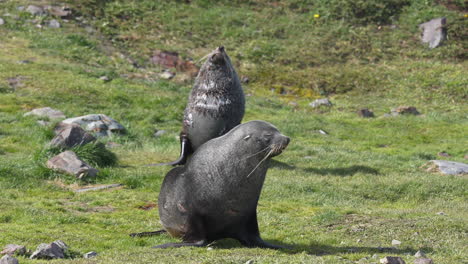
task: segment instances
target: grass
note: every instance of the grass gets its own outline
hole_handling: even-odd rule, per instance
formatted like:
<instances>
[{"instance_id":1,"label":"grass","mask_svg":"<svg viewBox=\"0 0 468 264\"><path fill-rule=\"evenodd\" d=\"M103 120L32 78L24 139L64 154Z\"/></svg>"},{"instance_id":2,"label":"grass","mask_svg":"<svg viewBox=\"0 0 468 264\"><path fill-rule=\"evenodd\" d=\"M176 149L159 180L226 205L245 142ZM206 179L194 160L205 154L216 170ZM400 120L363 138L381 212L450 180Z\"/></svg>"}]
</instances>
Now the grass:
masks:
<instances>
[{"instance_id":1,"label":"grass","mask_svg":"<svg viewBox=\"0 0 468 264\"><path fill-rule=\"evenodd\" d=\"M0 216L0 246L11 243L22 244L31 250L41 243L61 239L71 246L73 258L53 261L59 263L242 263L253 260L257 263L372 263L387 255L402 256L408 264L420 248L436 263L463 263L466 259L467 176L445 176L426 172L419 167L432 159L446 159L466 163L467 145L467 66L463 50L466 40L456 35L440 48L430 50L419 44L416 25L436 16L445 15L458 26L466 24L459 10L423 1L393 1L404 4L390 14L374 13L374 1L354 1L367 14L359 18L347 7L338 13L336 4L327 9L324 1L224 1L214 6L212 1L174 2L85 0L72 4L98 32L90 33L75 20L63 21L61 29L39 28L26 21L34 18L17 10L25 1L0 2L0 16L7 12L18 17L3 16L7 24L0 26ZM197 60L219 44L225 44L240 76L249 76L250 82L244 86L247 103L245 121L259 119L271 122L292 139L286 151L271 162L258 207L259 221L262 237L269 242L293 246L290 250L279 251L243 248L233 240L218 241L208 248L189 248L154 250L150 246L178 240L165 235L148 238L129 238L128 233L161 229L156 209L142 210L145 206L157 203L158 192L168 167L144 167L145 164L173 160L179 152L178 135L183 111L192 81L158 81L159 68L146 62L154 49L177 51L185 58ZM30 109L47 106L60 109L69 117L102 112L126 126L127 134L106 139L75 150L101 171L93 184L122 183L125 188L75 194L68 188L88 184L45 168L43 162L57 151L46 147L52 136L53 124L45 127L37 125L37 118L22 116ZM419 116L383 117L398 105L413 105L423 114ZM316 110L308 106L311 100L326 95L330 97L335 106ZM369 107L378 117L369 119L359 118L355 111ZM98 258L86 260L78 256L89 251L99 252ZM390 250L392 238L403 242L399 248ZM12 89L8 78L18 78L21 84ZM109 141L121 145L108 150L101 147ZM152 136L157 128L168 132L157 139ZM19 257L20 263L45 263L40 261ZM130 57L143 67L135 67L124 58ZM442 150L450 154L448 158L437 156ZM110 83L99 80L104 75L111 78ZM312 17L317 13L322 14L318 20Z\"/></svg>"}]
</instances>

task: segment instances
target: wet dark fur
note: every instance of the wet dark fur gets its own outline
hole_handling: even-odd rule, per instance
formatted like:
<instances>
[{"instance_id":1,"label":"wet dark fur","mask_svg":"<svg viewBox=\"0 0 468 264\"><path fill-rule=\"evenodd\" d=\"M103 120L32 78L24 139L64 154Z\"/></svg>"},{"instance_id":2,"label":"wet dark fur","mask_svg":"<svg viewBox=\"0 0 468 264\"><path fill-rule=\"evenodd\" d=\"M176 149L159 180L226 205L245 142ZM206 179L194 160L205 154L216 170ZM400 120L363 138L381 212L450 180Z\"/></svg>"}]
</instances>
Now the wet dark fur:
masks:
<instances>
[{"instance_id":1,"label":"wet dark fur","mask_svg":"<svg viewBox=\"0 0 468 264\"><path fill-rule=\"evenodd\" d=\"M183 243L171 243L157 246L157 248L188 246L203 246L218 239L231 238L239 240L243 246L254 247L279 248L277 246L266 243L260 237L257 220L256 208L268 167L268 162L272 156L279 155L289 142L289 138L283 135L271 124L261 121L252 121L236 127L223 136L208 141L197 150L185 166L172 169L165 177L160 193L158 202L160 218L164 228L173 236L182 238Z\"/></svg>"}]
</instances>

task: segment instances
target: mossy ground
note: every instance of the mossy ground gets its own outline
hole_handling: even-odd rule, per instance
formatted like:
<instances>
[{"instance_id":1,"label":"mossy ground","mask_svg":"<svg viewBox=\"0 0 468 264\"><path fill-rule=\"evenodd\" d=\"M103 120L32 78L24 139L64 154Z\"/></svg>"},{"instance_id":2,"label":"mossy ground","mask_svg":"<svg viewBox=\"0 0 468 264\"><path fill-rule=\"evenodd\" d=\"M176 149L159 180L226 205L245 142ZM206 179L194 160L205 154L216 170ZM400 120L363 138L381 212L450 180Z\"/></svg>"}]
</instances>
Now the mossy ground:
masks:
<instances>
[{"instance_id":1,"label":"mossy ground","mask_svg":"<svg viewBox=\"0 0 468 264\"><path fill-rule=\"evenodd\" d=\"M22 244L33 250L40 243L61 239L71 246L73 259L56 260L52 263L244 263L251 259L258 263L344 263L370 257L360 263L379 262L370 256L401 255L409 264L419 248L437 263L461 263L467 260L467 180L465 176L445 176L424 171L419 167L443 151L450 154L449 160L464 162L468 144L467 65L463 57L464 39L451 39L441 48L429 50L418 43L416 25L435 16L445 15L463 25L462 13L425 1L411 1L392 16L391 22L398 27L392 29L387 22L380 24L381 14L356 20L349 11L339 15L319 1L249 2L225 1L212 8L212 1L195 1L190 4L168 1L109 1L100 8L88 6L101 2L89 0L74 4L100 33L89 33L73 21L63 23L62 29L38 28L25 20L34 19L15 9L26 1L0 2L1 11L20 17L3 16L7 23L0 30L0 246L11 243ZM258 206L259 221L262 237L269 242L292 246L290 250L247 249L230 240L215 242L212 250L197 248L154 250L150 246L177 240L165 235L148 238L129 238L128 233L161 229L156 208L142 211L141 206L157 203L158 190L169 167L144 167L150 163L173 160L177 155L179 146L177 136L191 82L176 82L157 80L158 69L146 63L153 49L170 49L197 60L219 44L225 45L240 74L252 80L244 88L247 95L247 110L244 121L259 119L273 123L292 140L286 151L272 162ZM121 122L128 130L128 134L100 140L122 144L110 150L119 158L117 165L99 167L101 172L93 184L124 183L124 188L78 194L64 187L82 184L71 177L44 169L44 162L50 154L45 146L51 138L53 124L41 128L34 117L22 117L25 112L44 105L60 109L69 117L101 112ZM413 105L423 114L419 116L381 117L398 105ZM314 110L307 105L313 99L328 94L335 106ZM369 119L359 118L355 112L364 106L372 109L377 117ZM378 247L391 247L392 238L403 242L394 252L379 252ZM91 250L99 252L99 257L91 260L82 259L78 256ZM135 69L120 54L126 53L144 67ZM13 89L8 83L7 78L19 78L22 84ZM168 132L158 139L152 136L156 128ZM19 263L45 263L21 257ZM112 77L109 83L98 79L102 75ZM321 13L323 19L313 20L314 13ZM328 131L328 135L319 134L318 130Z\"/></svg>"}]
</instances>

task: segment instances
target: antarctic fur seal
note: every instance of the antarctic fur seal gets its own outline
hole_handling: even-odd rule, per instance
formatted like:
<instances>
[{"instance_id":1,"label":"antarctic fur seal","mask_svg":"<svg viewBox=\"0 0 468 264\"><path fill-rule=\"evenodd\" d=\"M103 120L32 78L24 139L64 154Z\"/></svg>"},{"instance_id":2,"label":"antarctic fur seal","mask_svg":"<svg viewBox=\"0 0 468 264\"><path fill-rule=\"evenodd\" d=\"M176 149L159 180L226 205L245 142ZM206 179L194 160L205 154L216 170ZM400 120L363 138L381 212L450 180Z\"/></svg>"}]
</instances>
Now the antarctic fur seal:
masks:
<instances>
[{"instance_id":1,"label":"antarctic fur seal","mask_svg":"<svg viewBox=\"0 0 468 264\"><path fill-rule=\"evenodd\" d=\"M184 165L188 156L204 143L210 139L215 138L224 134L240 123L244 115L245 109L245 99L241 84L237 74L223 46L220 46L208 55L197 76L193 87L188 99L188 103L184 112L183 125L180 135L181 150L180 157L175 161L167 163L154 164L157 165Z\"/></svg>"},{"instance_id":2,"label":"antarctic fur seal","mask_svg":"<svg viewBox=\"0 0 468 264\"><path fill-rule=\"evenodd\" d=\"M183 242L163 244L154 248L161 248L191 246L204 246L218 239L229 238L237 239L243 245L249 247L280 248L280 246L271 245L262 240L259 233L256 210L257 204L271 157L278 155L285 149L289 142L289 138L283 135L271 124L263 121L252 121L237 126L223 136L212 139L200 146L185 165L174 168L165 176L159 196L158 204L160 219L165 230L173 236L182 238Z\"/></svg>"}]
</instances>

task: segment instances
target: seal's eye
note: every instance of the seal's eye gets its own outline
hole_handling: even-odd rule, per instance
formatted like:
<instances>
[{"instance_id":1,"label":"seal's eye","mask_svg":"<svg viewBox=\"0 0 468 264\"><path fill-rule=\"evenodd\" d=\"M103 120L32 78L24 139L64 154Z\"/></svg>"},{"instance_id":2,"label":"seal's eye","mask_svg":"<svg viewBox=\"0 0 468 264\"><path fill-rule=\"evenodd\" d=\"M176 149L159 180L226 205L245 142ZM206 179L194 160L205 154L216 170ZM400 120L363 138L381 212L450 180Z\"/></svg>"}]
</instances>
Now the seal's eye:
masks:
<instances>
[{"instance_id":1,"label":"seal's eye","mask_svg":"<svg viewBox=\"0 0 468 264\"><path fill-rule=\"evenodd\" d=\"M251 135L248 135L243 138L246 142L250 137L251 139Z\"/></svg>"},{"instance_id":2,"label":"seal's eye","mask_svg":"<svg viewBox=\"0 0 468 264\"><path fill-rule=\"evenodd\" d=\"M263 136L265 141L267 142L271 141L273 135L270 133L266 133L268 134L264 134L264 136Z\"/></svg>"}]
</instances>

